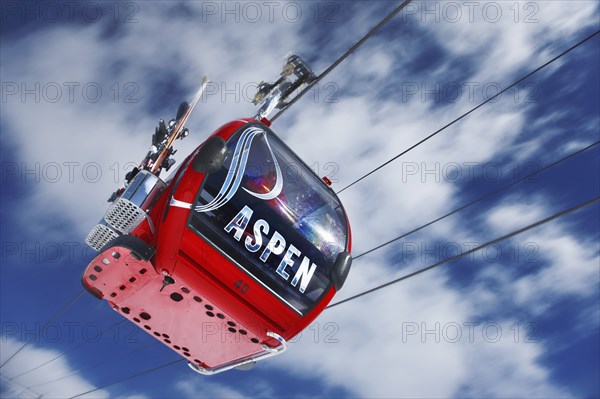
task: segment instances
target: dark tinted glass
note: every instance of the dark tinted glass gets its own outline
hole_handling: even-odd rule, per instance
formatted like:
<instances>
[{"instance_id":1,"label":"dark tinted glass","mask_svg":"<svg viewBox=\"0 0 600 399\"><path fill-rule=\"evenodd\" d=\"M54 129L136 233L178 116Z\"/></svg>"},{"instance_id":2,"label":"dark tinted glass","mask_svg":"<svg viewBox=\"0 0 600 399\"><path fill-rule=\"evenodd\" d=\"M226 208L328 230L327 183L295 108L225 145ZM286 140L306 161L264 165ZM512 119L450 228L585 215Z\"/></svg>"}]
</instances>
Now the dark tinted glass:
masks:
<instances>
[{"instance_id":1,"label":"dark tinted glass","mask_svg":"<svg viewBox=\"0 0 600 399\"><path fill-rule=\"evenodd\" d=\"M303 315L314 306L331 285L330 271L338 253L345 250L347 241L347 224L344 212L338 199L305 164L266 127L258 124L249 124L238 130L228 141L228 156L222 169L206 178L191 212L190 227L225 254L267 288L276 296L298 312Z\"/></svg>"}]
</instances>

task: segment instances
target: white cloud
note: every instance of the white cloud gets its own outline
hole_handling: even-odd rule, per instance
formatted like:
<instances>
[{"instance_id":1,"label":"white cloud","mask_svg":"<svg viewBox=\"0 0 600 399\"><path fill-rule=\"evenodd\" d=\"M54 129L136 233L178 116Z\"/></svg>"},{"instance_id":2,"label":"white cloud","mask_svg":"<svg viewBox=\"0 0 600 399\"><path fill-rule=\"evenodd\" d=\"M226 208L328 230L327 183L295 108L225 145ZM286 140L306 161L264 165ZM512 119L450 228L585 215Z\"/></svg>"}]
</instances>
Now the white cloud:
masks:
<instances>
[{"instance_id":1,"label":"white cloud","mask_svg":"<svg viewBox=\"0 0 600 399\"><path fill-rule=\"evenodd\" d=\"M524 275L513 282L514 299L520 306L526 306L540 314L553 304L564 295L577 296L589 296L595 293L600 282L600 245L593 239L579 238L571 234L564 223L556 221L548 225L529 231L519 236L519 241L535 251L528 254L527 262L533 262L533 266L543 265L538 271ZM550 214L546 207L534 199L527 201L522 200L518 203L510 200L506 203L498 206L489 212L488 223L494 228L502 231L523 227Z\"/></svg>"},{"instance_id":2,"label":"white cloud","mask_svg":"<svg viewBox=\"0 0 600 399\"><path fill-rule=\"evenodd\" d=\"M275 397L274 391L272 385L266 381L256 378L251 381L250 385L246 384L228 384L216 382L209 377L196 376L189 378L180 380L175 383L175 389L182 393L183 397L192 399L197 398L225 398L230 399L253 398L264 398ZM233 374L238 373L248 373L241 371L229 371Z\"/></svg>"},{"instance_id":3,"label":"white cloud","mask_svg":"<svg viewBox=\"0 0 600 399\"><path fill-rule=\"evenodd\" d=\"M507 199L499 206L488 212L487 219L487 223L496 231L507 233L514 230L521 228L540 220L545 216L549 215L548 209L532 201L528 198L520 197L517 198L513 197Z\"/></svg>"},{"instance_id":4,"label":"white cloud","mask_svg":"<svg viewBox=\"0 0 600 399\"><path fill-rule=\"evenodd\" d=\"M460 19L454 24L454 14L444 13L445 2L439 2L441 22L436 23L433 17L427 17L422 10L421 13L431 33L437 36L439 43L452 53L459 55L477 54L480 59L480 64L474 80L482 82L495 81L505 85L510 82L504 77L522 69L530 70L549 59L553 54L565 49L571 40L583 38L578 36L594 25L593 15L597 14L598 6L596 2L580 1L558 1L533 3L532 2L494 2L462 4Z\"/></svg>"},{"instance_id":5,"label":"white cloud","mask_svg":"<svg viewBox=\"0 0 600 399\"><path fill-rule=\"evenodd\" d=\"M460 320L468 305L460 302L458 297L452 293L439 304L434 296L414 295L425 284L428 292L442 282L438 276L433 282L429 279L414 279L412 284L392 288L374 295L329 310L317 319L317 328L320 338L315 344L312 329L305 332L299 342L292 345L287 353L271 362L267 367L281 367L301 375L320 375L327 384L344 387L355 395L363 397L379 397L418 396L429 397L447 396L457 389L466 372L460 361L460 348L456 345L439 345L434 342L421 344L419 337L404 337L408 340L403 343L403 328L409 328L408 324L427 322L430 326L437 322ZM327 323L332 323L338 330L327 340ZM367 270L357 267L353 272L360 277ZM436 385L425 382L435 379Z\"/></svg>"},{"instance_id":6,"label":"white cloud","mask_svg":"<svg viewBox=\"0 0 600 399\"><path fill-rule=\"evenodd\" d=\"M76 376L45 385L42 384L75 372L73 368L64 357L54 361L52 367L44 367L11 381L7 380L3 385L7 397L16 397L27 388L31 387L30 394L36 395L41 394L45 398L66 398L97 388L81 376ZM38 347L34 345L29 345L2 368L3 375L9 378L32 368L32 366L47 362L59 355L58 351ZM22 346L22 343L8 337L3 337L0 343L0 357L2 364L11 355ZM81 397L96 398L109 398L109 393L105 390L98 390L92 394Z\"/></svg>"},{"instance_id":7,"label":"white cloud","mask_svg":"<svg viewBox=\"0 0 600 399\"><path fill-rule=\"evenodd\" d=\"M212 382L206 378L199 379L197 376L192 379L184 380L180 381L175 384L175 388L181 392L185 398L218 398L238 399L250 397L247 395L242 393L237 390L219 383Z\"/></svg>"},{"instance_id":8,"label":"white cloud","mask_svg":"<svg viewBox=\"0 0 600 399\"><path fill-rule=\"evenodd\" d=\"M446 286L446 279L439 273L419 277L325 312L311 329L304 332L302 338L284 355L260 367L282 368L296 375L320 375L326 383L333 387L343 387L358 397L444 397L465 395L479 397L564 397L566 393L552 384L548 371L538 363L545 350L540 343L526 342L523 336L517 337L511 327L517 320L494 319L481 321L476 304L456 291ZM320 339L315 343L314 326L320 332ZM361 275L364 269L357 267L353 273ZM337 326L336 333L332 335L333 330L327 322ZM326 337L339 343L326 342Z\"/></svg>"},{"instance_id":9,"label":"white cloud","mask_svg":"<svg viewBox=\"0 0 600 399\"><path fill-rule=\"evenodd\" d=\"M526 325L514 320L504 322L494 322L475 327L475 339L479 340L479 344L467 349L465 361L471 373L463 388L462 395L470 397L510 398L524 397L535 398L561 397L565 398L573 396L569 391L551 384L552 378L549 370L539 364L545 350L544 346L536 343L534 338L529 337L524 333ZM498 342L494 342L499 333L501 335Z\"/></svg>"}]
</instances>

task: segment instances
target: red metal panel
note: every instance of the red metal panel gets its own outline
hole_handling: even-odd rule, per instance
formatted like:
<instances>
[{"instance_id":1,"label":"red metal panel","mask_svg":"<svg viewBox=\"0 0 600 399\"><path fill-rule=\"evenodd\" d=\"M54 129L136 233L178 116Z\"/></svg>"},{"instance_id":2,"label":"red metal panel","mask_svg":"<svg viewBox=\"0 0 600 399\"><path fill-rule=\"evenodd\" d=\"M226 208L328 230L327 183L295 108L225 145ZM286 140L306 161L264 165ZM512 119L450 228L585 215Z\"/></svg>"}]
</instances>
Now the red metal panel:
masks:
<instances>
[{"instance_id":1,"label":"red metal panel","mask_svg":"<svg viewBox=\"0 0 600 399\"><path fill-rule=\"evenodd\" d=\"M207 296L203 292L214 292L214 290L196 291L211 285L210 281L203 280L199 274L190 272L190 267L184 275L176 274L170 276L175 280L175 284L168 285L161 291L164 276L156 271L151 263L131 256L127 248L113 247L101 253L90 263L84 274L84 283L89 287L99 289L112 307L138 326L188 360L210 368L238 359L261 352L261 342L266 341L273 347L277 346L277 342L265 336L266 331L259 326L243 325L229 315ZM115 258L112 253L119 253L119 257Z\"/></svg>"}]
</instances>

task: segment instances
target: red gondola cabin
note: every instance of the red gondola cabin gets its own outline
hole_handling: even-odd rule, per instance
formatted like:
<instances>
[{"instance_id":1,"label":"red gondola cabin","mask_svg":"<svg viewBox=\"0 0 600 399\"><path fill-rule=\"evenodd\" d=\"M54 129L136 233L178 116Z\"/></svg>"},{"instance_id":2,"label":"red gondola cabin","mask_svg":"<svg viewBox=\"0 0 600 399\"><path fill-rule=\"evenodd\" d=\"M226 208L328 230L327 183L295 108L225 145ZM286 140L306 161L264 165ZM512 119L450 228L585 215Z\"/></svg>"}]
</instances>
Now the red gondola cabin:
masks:
<instances>
[{"instance_id":1,"label":"red gondola cabin","mask_svg":"<svg viewBox=\"0 0 600 399\"><path fill-rule=\"evenodd\" d=\"M96 296L107 300L114 309L188 360L191 368L203 374L244 367L260 359L282 352L288 341L309 325L324 309L344 283L350 267L351 234L345 211L334 191L270 130L266 122L251 118L230 122L218 129L184 161L165 183L149 170L140 170L110 207L101 221L88 235L87 242L100 252L83 273L83 285Z\"/></svg>"}]
</instances>

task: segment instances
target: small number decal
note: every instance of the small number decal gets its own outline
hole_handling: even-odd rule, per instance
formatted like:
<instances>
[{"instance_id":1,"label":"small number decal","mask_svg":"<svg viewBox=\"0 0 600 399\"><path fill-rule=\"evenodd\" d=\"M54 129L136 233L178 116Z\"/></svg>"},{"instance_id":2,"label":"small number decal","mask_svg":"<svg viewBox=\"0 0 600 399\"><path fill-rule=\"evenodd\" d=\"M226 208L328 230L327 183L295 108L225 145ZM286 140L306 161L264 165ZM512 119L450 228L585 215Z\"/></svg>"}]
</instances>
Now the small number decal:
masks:
<instances>
[{"instance_id":1,"label":"small number decal","mask_svg":"<svg viewBox=\"0 0 600 399\"><path fill-rule=\"evenodd\" d=\"M248 292L249 288L250 287L241 280L237 280L234 285L242 294L246 294Z\"/></svg>"}]
</instances>

